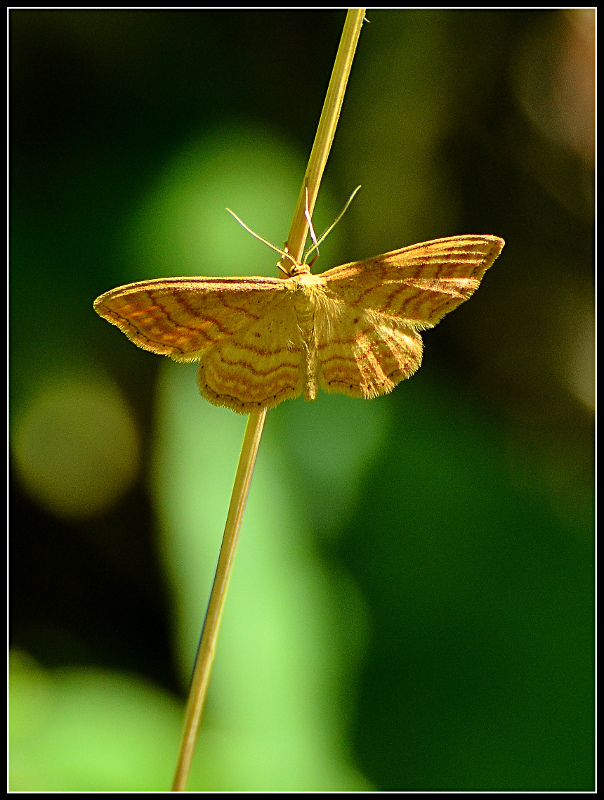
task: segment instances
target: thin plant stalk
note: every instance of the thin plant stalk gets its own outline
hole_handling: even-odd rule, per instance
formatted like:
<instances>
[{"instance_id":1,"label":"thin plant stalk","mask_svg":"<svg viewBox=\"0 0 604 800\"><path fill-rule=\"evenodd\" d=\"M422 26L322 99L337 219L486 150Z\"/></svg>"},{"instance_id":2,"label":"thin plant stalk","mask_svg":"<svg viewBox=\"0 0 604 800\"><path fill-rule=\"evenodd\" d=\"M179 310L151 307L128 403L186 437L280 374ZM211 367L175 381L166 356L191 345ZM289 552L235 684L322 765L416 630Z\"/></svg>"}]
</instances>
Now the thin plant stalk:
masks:
<instances>
[{"instance_id":1,"label":"thin plant stalk","mask_svg":"<svg viewBox=\"0 0 604 800\"><path fill-rule=\"evenodd\" d=\"M266 415L266 409L249 414L242 446L216 571L197 654L185 715L183 734L173 783L172 792L185 790L211 674L224 607L243 514L249 491Z\"/></svg>"},{"instance_id":2,"label":"thin plant stalk","mask_svg":"<svg viewBox=\"0 0 604 800\"><path fill-rule=\"evenodd\" d=\"M308 231L307 213L312 216L322 177L333 141L355 52L365 15L365 9L350 9L347 13L341 38L317 131L293 217L288 239L288 249L295 260L299 261L302 255Z\"/></svg>"},{"instance_id":3,"label":"thin plant stalk","mask_svg":"<svg viewBox=\"0 0 604 800\"><path fill-rule=\"evenodd\" d=\"M185 791L207 693L223 611L240 529L266 416L266 409L249 414L236 474L220 552L192 677L172 791ZM312 215L320 184L333 140L356 47L364 18L365 9L350 9L347 14L339 47L317 131L287 240L287 251L296 262L301 259L308 232L308 218ZM286 270L289 258L281 262Z\"/></svg>"}]
</instances>

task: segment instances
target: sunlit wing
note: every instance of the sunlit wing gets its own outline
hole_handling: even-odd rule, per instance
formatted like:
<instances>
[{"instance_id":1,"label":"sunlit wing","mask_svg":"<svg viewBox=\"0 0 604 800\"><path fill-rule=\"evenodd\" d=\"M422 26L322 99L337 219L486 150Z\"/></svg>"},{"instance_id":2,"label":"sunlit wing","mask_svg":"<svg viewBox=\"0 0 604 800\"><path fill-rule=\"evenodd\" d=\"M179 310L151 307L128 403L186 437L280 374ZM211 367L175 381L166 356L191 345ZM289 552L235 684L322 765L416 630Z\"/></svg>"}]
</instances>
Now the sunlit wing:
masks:
<instances>
[{"instance_id":1,"label":"sunlit wing","mask_svg":"<svg viewBox=\"0 0 604 800\"><path fill-rule=\"evenodd\" d=\"M198 361L202 353L243 328L248 327L264 317L272 304L287 292L284 281L274 278L201 278L191 277L143 281L116 288L95 299L94 308L105 319L119 328L138 346L155 353L168 355L178 361Z\"/></svg>"},{"instance_id":2,"label":"sunlit wing","mask_svg":"<svg viewBox=\"0 0 604 800\"><path fill-rule=\"evenodd\" d=\"M385 318L394 318L407 322L417 329L432 327L448 313L470 297L477 288L485 272L494 262L504 245L503 239L493 236L466 235L439 239L394 251L359 262L343 265L323 273L328 289L352 308L372 310Z\"/></svg>"},{"instance_id":3,"label":"sunlit wing","mask_svg":"<svg viewBox=\"0 0 604 800\"><path fill-rule=\"evenodd\" d=\"M318 382L324 391L369 399L388 393L402 380L411 376L421 366L422 354L422 339L412 327L393 319L381 316L370 310L341 304L332 310L331 319L327 324L317 324Z\"/></svg>"},{"instance_id":4,"label":"sunlit wing","mask_svg":"<svg viewBox=\"0 0 604 800\"><path fill-rule=\"evenodd\" d=\"M237 412L246 413L276 406L284 400L299 396L305 389L305 352L292 301L292 293L287 291L274 298L262 317L242 326L231 335L223 338L214 346L202 355L197 373L198 384L202 395L212 403L226 406Z\"/></svg>"}]
</instances>

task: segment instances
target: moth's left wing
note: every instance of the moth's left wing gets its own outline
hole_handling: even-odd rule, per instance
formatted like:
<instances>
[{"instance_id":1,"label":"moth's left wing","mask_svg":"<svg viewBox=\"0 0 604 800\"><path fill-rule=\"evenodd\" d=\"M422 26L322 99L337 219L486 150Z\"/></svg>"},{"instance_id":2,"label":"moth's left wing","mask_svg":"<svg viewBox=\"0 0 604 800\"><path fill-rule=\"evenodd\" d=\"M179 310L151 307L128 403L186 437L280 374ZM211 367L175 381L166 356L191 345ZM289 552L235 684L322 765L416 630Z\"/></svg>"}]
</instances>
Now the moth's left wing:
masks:
<instances>
[{"instance_id":1,"label":"moth's left wing","mask_svg":"<svg viewBox=\"0 0 604 800\"><path fill-rule=\"evenodd\" d=\"M178 361L198 361L204 352L214 347L224 339L235 335L240 329L248 327L264 317L270 307L286 290L285 281L268 277L230 278L182 277L143 281L116 288L98 297L94 302L94 308L100 316L120 328L130 340L140 347L155 353L168 355Z\"/></svg>"},{"instance_id":2,"label":"moth's left wing","mask_svg":"<svg viewBox=\"0 0 604 800\"><path fill-rule=\"evenodd\" d=\"M368 310L385 319L396 319L419 330L434 326L448 313L470 297L478 287L484 274L501 252L504 242L500 237L486 235L461 235L414 245L361 261L339 266L322 274L328 290L349 307Z\"/></svg>"},{"instance_id":3,"label":"moth's left wing","mask_svg":"<svg viewBox=\"0 0 604 800\"><path fill-rule=\"evenodd\" d=\"M262 317L248 325L243 325L232 335L224 338L201 356L197 373L198 384L202 395L215 405L223 405L239 413L246 413L274 407L284 400L299 396L305 389L305 351L293 304L292 292L284 291L275 298Z\"/></svg>"}]
</instances>

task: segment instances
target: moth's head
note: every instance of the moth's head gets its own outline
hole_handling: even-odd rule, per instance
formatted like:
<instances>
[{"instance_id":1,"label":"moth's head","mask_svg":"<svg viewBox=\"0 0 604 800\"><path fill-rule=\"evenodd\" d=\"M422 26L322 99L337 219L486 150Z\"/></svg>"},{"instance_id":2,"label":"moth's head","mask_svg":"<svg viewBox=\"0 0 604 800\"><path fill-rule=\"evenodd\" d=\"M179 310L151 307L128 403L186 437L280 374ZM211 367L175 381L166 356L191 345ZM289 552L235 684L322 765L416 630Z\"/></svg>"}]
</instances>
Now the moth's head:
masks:
<instances>
[{"instance_id":1,"label":"moth's head","mask_svg":"<svg viewBox=\"0 0 604 800\"><path fill-rule=\"evenodd\" d=\"M304 263L299 263L295 262L289 265L289 277L295 277L310 273L310 268L308 264Z\"/></svg>"}]
</instances>

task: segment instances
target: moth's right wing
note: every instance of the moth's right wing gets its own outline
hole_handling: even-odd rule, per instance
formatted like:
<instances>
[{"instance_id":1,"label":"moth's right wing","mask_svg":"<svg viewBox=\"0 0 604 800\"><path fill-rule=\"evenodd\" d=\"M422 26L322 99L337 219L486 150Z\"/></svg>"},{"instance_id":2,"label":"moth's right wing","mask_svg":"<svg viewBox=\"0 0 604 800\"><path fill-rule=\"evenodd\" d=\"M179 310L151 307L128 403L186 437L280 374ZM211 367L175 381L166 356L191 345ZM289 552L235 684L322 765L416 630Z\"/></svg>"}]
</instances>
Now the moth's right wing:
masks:
<instances>
[{"instance_id":1,"label":"moth's right wing","mask_svg":"<svg viewBox=\"0 0 604 800\"><path fill-rule=\"evenodd\" d=\"M318 381L320 388L329 393L341 393L354 397L369 399L388 393L402 380L411 376L421 366L422 354L422 340L416 329L389 317L384 317L364 308L328 298L324 312L320 315L317 327Z\"/></svg>"},{"instance_id":2,"label":"moth's right wing","mask_svg":"<svg viewBox=\"0 0 604 800\"><path fill-rule=\"evenodd\" d=\"M397 383L409 377L419 368L422 358L422 343L419 331L433 326L447 313L469 298L478 286L484 274L498 256L504 244L503 240L494 236L464 235L418 244L362 261L340 266L321 274L326 290L325 313L321 313L317 332L319 363L319 384L327 391L368 398L388 393Z\"/></svg>"},{"instance_id":3,"label":"moth's right wing","mask_svg":"<svg viewBox=\"0 0 604 800\"><path fill-rule=\"evenodd\" d=\"M339 266L322 274L329 289L344 300L348 306L371 311L383 318L407 324L419 330L433 327L448 313L470 297L478 287L487 269L492 265L504 246L503 239L490 235L475 235L470 234L443 238L413 245L359 262Z\"/></svg>"}]
</instances>

